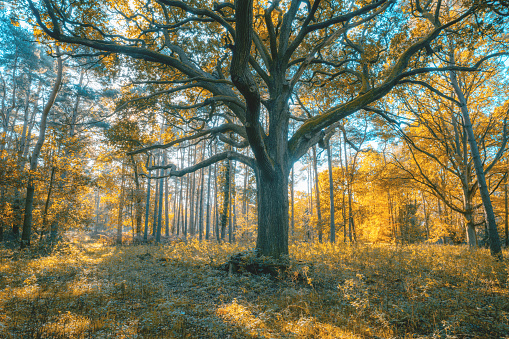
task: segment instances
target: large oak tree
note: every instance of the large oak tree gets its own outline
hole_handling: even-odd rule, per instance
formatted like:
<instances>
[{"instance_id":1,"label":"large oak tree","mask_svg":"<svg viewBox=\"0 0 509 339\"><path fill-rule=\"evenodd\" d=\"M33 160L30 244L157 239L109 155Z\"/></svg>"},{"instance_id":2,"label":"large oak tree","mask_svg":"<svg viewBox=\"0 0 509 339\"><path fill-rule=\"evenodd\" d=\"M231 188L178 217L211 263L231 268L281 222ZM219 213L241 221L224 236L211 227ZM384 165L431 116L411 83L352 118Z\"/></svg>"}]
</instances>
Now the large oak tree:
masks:
<instances>
[{"instance_id":1,"label":"large oak tree","mask_svg":"<svg viewBox=\"0 0 509 339\"><path fill-rule=\"evenodd\" d=\"M404 80L425 72L475 69L477 65L450 65L443 67L431 67L427 61L433 53L433 44L452 28L478 12L473 1L457 2L411 0L403 2L388 0L363 1L239 0L229 2L161 0L117 1L101 0L79 1L27 0L36 23L49 38L68 44L73 48L72 53L89 55L94 53L103 58L105 66L117 60L119 55L127 56L130 61L145 67L143 83L153 85L152 92L126 101L121 108L145 98L150 99L173 96L174 100L164 106L176 116L197 123L168 144L148 146L133 153L168 148L188 140L198 140L214 136L234 147L186 168L178 168L173 164L167 166L172 176L181 176L225 159L235 159L253 168L257 178L258 200L258 229L257 248L261 254L277 257L288 253L288 176L293 164L343 119L381 99ZM332 100L315 115L300 117L293 109L292 103L323 94L324 90ZM193 104L175 103L185 97L193 99ZM295 128L290 133L289 122L296 120ZM238 150L246 145L250 148L249 154Z\"/></svg>"}]
</instances>

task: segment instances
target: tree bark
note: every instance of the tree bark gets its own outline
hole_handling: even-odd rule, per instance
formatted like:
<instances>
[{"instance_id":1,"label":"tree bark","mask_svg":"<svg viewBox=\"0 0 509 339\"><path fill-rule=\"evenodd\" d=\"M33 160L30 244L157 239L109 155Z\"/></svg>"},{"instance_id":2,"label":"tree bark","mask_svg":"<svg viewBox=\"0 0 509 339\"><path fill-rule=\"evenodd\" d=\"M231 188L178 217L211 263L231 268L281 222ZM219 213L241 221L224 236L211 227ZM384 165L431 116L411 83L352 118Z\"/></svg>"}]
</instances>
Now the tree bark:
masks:
<instances>
[{"instance_id":1,"label":"tree bark","mask_svg":"<svg viewBox=\"0 0 509 339\"><path fill-rule=\"evenodd\" d=\"M204 204L204 171L205 170L201 169L200 178L201 178L200 183L200 193L199 214L198 226L199 228L199 240L201 241L203 238L203 224Z\"/></svg>"},{"instance_id":2,"label":"tree bark","mask_svg":"<svg viewBox=\"0 0 509 339\"><path fill-rule=\"evenodd\" d=\"M282 255L288 255L288 173L281 171L275 171L274 176L266 176L258 170L256 174L258 193L258 221L259 225L258 229L257 248L261 254L273 257L278 258Z\"/></svg>"},{"instance_id":3,"label":"tree bark","mask_svg":"<svg viewBox=\"0 0 509 339\"><path fill-rule=\"evenodd\" d=\"M467 132L468 140L474 164L474 167L478 181L478 185L485 212L488 230L490 251L492 255L502 260L502 254L500 241L494 213L488 188L486 181L483 165L480 156L471 121L466 99L460 88L455 72L451 70L450 75L451 82L459 102L459 106L463 117L465 131ZM453 56L451 62L454 63L454 59Z\"/></svg>"},{"instance_id":4,"label":"tree bark","mask_svg":"<svg viewBox=\"0 0 509 339\"><path fill-rule=\"evenodd\" d=\"M122 160L121 179L121 187L119 197L117 227L116 244L119 245L123 244L122 243L123 223L123 215L125 188L124 189L125 183L124 163Z\"/></svg>"},{"instance_id":5,"label":"tree bark","mask_svg":"<svg viewBox=\"0 0 509 339\"><path fill-rule=\"evenodd\" d=\"M334 188L332 168L332 159L330 143L328 140L326 145L328 165L329 179L329 187L330 209L330 242L333 243L335 242L335 235L336 231L335 226L335 215L334 192Z\"/></svg>"},{"instance_id":6,"label":"tree bark","mask_svg":"<svg viewBox=\"0 0 509 339\"><path fill-rule=\"evenodd\" d=\"M40 130L37 143L34 148L30 162L30 172L27 185L27 191L26 195L25 208L22 237L21 242L21 249L30 245L30 241L32 228L33 206L35 189L35 185L33 179L33 172L35 172L38 164L38 160L45 138L47 117L54 103L62 81L63 66L61 57L58 55L57 62L57 76L50 96L42 113L40 125ZM59 49L57 49L57 53L60 53Z\"/></svg>"},{"instance_id":7,"label":"tree bark","mask_svg":"<svg viewBox=\"0 0 509 339\"><path fill-rule=\"evenodd\" d=\"M148 175L149 173L147 180L147 191L145 209L145 223L143 240L146 242L148 240L149 226L150 205L151 185L151 180L150 178L151 174L149 170Z\"/></svg>"},{"instance_id":8,"label":"tree bark","mask_svg":"<svg viewBox=\"0 0 509 339\"><path fill-rule=\"evenodd\" d=\"M165 178L164 180L165 194L164 200L165 220L165 236L168 237L170 232L169 227L169 182L168 184L169 178ZM167 160L167 155L165 151L163 161L165 164Z\"/></svg>"},{"instance_id":9,"label":"tree bark","mask_svg":"<svg viewBox=\"0 0 509 339\"><path fill-rule=\"evenodd\" d=\"M159 243L161 239L162 219L163 204L164 182L164 177L163 179L164 173L165 172L163 169L159 169L159 176L161 177L159 180L159 195L158 200L159 198L158 213L158 220L156 233L156 237L155 242ZM162 165L163 166L165 166L165 159L163 156Z\"/></svg>"},{"instance_id":10,"label":"tree bark","mask_svg":"<svg viewBox=\"0 0 509 339\"><path fill-rule=\"evenodd\" d=\"M210 234L210 210L211 206L210 201L211 179L211 174L212 166L209 166L208 171L207 196L206 201L207 199L207 203L206 210L207 208L206 215L206 219L205 238L207 240L209 240Z\"/></svg>"},{"instance_id":11,"label":"tree bark","mask_svg":"<svg viewBox=\"0 0 509 339\"><path fill-rule=\"evenodd\" d=\"M158 215L159 200L158 198L160 190L160 180L155 179L155 183L156 183L155 187L154 198L154 205L152 223L152 237L155 238L157 231L158 219L159 213ZM153 163L158 164L160 163L155 159ZM158 176L158 170L155 170L155 175Z\"/></svg>"},{"instance_id":12,"label":"tree bark","mask_svg":"<svg viewBox=\"0 0 509 339\"><path fill-rule=\"evenodd\" d=\"M320 192L319 183L319 175L317 165L317 159L316 146L312 146L313 164L313 168L315 176L314 176L316 204L317 215L317 219L318 225L317 224L318 232L318 239L320 243L322 242L323 234L323 226L321 212Z\"/></svg>"},{"instance_id":13,"label":"tree bark","mask_svg":"<svg viewBox=\"0 0 509 339\"><path fill-rule=\"evenodd\" d=\"M291 173L291 232L292 236L294 235L295 227L295 216L294 207L295 203L294 198L294 184L295 186L294 179L294 166L292 166Z\"/></svg>"},{"instance_id":14,"label":"tree bark","mask_svg":"<svg viewBox=\"0 0 509 339\"><path fill-rule=\"evenodd\" d=\"M223 203L221 213L221 240L224 241L226 236L226 226L228 221L228 217L229 213L228 213L230 193L230 164L229 159L225 166L225 180L223 184Z\"/></svg>"},{"instance_id":15,"label":"tree bark","mask_svg":"<svg viewBox=\"0 0 509 339\"><path fill-rule=\"evenodd\" d=\"M509 223L508 218L509 214L508 193L508 173L506 170L505 177L504 201L505 227L505 244L506 248L509 247Z\"/></svg>"},{"instance_id":16,"label":"tree bark","mask_svg":"<svg viewBox=\"0 0 509 339\"><path fill-rule=\"evenodd\" d=\"M142 211L142 203L143 205L142 199L143 199L141 186L140 184L137 163L133 160L135 159L131 158L132 166L133 164L134 175L134 179L136 188L134 193L135 207L136 230L136 233L138 236L141 235Z\"/></svg>"}]
</instances>

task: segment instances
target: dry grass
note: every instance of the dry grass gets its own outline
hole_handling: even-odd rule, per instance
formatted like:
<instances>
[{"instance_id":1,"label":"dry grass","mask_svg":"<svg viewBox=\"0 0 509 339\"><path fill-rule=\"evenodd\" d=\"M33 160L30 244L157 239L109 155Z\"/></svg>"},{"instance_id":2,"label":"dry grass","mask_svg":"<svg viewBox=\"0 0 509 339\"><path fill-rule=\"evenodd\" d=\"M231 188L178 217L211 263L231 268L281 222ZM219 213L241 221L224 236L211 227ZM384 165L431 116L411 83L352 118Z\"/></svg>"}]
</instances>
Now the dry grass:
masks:
<instances>
[{"instance_id":1,"label":"dry grass","mask_svg":"<svg viewBox=\"0 0 509 339\"><path fill-rule=\"evenodd\" d=\"M121 247L108 246L83 236L79 239L63 244L48 257L26 251L19 253L0 248L0 338L377 338L509 338L509 291L507 262L495 262L485 250L471 251L463 247L443 246L324 245L299 243L292 245L292 257L309 264L305 269L306 280L293 279L293 272L282 279L250 275L230 275L215 268L230 255L245 250L247 246L196 242L177 242L164 246L145 245Z\"/></svg>"}]
</instances>

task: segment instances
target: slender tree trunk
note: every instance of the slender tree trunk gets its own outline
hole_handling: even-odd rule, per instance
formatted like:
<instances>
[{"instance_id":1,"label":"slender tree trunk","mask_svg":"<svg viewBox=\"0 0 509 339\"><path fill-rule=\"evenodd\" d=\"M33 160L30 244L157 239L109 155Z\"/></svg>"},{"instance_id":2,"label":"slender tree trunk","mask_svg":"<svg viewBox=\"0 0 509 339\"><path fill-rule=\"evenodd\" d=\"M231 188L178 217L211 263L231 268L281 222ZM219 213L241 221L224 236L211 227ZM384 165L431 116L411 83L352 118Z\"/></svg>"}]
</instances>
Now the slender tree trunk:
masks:
<instances>
[{"instance_id":1,"label":"slender tree trunk","mask_svg":"<svg viewBox=\"0 0 509 339\"><path fill-rule=\"evenodd\" d=\"M144 234L143 238L145 242L148 240L149 226L150 203L151 187L151 180L150 178L151 174L149 170L147 181L147 191L145 209L145 221Z\"/></svg>"},{"instance_id":2,"label":"slender tree trunk","mask_svg":"<svg viewBox=\"0 0 509 339\"><path fill-rule=\"evenodd\" d=\"M219 220L219 214L218 193L218 167L217 162L214 166L214 179L215 177L214 184L214 226L215 234L217 242L220 242ZM216 146L215 152L217 152L217 148Z\"/></svg>"},{"instance_id":3,"label":"slender tree trunk","mask_svg":"<svg viewBox=\"0 0 509 339\"><path fill-rule=\"evenodd\" d=\"M123 219L124 197L125 176L124 171L124 163L122 160L121 179L121 187L119 199L117 227L116 245L122 245Z\"/></svg>"},{"instance_id":4,"label":"slender tree trunk","mask_svg":"<svg viewBox=\"0 0 509 339\"><path fill-rule=\"evenodd\" d=\"M152 222L152 237L155 238L157 232L158 218L158 210L159 204L158 206L159 201L158 196L159 196L160 188L160 180L155 179L155 183L154 202L154 206ZM154 158L154 163L155 165L159 165L158 156L155 160ZM158 170L155 170L155 175L157 178L158 174Z\"/></svg>"},{"instance_id":5,"label":"slender tree trunk","mask_svg":"<svg viewBox=\"0 0 509 339\"><path fill-rule=\"evenodd\" d=\"M133 166L134 174L134 179L136 188L134 194L133 192L135 204L136 233L138 236L141 235L142 211L142 203L143 205L142 199L143 199L141 186L140 184L138 172L138 167L136 163L132 157L131 158L131 162Z\"/></svg>"},{"instance_id":6,"label":"slender tree trunk","mask_svg":"<svg viewBox=\"0 0 509 339\"><path fill-rule=\"evenodd\" d=\"M223 204L221 214L221 240L224 241L226 236L226 227L228 220L228 215L230 192L230 160L228 160L225 166L225 181L223 185Z\"/></svg>"},{"instance_id":7,"label":"slender tree trunk","mask_svg":"<svg viewBox=\"0 0 509 339\"><path fill-rule=\"evenodd\" d=\"M178 206L177 219L176 226L176 230L177 236L180 235L181 225L181 217L182 205L183 185L183 178L180 178L179 181L180 185L178 186L180 187L179 191Z\"/></svg>"},{"instance_id":8,"label":"slender tree trunk","mask_svg":"<svg viewBox=\"0 0 509 339\"><path fill-rule=\"evenodd\" d=\"M30 162L30 172L27 185L27 191L26 195L25 208L22 237L21 242L21 248L30 246L30 242L32 226L32 218L35 187L33 179L33 175L37 168L37 164L40 152L42 148L45 138L47 118L56 98L58 92L62 81L63 66L60 55L57 59L57 76L49 99L42 113L40 125L40 130L38 140L34 148ZM60 53L59 48L56 53Z\"/></svg>"},{"instance_id":9,"label":"slender tree trunk","mask_svg":"<svg viewBox=\"0 0 509 339\"><path fill-rule=\"evenodd\" d=\"M178 194L177 196L178 188L177 180L175 177L174 184L174 190L172 196L172 201L173 205L172 210L171 232L172 236L176 234L176 219L178 204L177 206Z\"/></svg>"},{"instance_id":10,"label":"slender tree trunk","mask_svg":"<svg viewBox=\"0 0 509 339\"><path fill-rule=\"evenodd\" d=\"M165 236L168 237L170 232L169 227L169 182L168 184L169 178L165 178L164 180L165 186L164 184L165 190L164 204L165 210ZM165 151L163 161L166 164L167 159L167 155Z\"/></svg>"},{"instance_id":11,"label":"slender tree trunk","mask_svg":"<svg viewBox=\"0 0 509 339\"><path fill-rule=\"evenodd\" d=\"M194 236L196 232L195 223L195 185L196 179L195 172L189 174L190 178L189 177L190 182L189 201L189 221L188 230L191 236ZM195 148L193 153L192 151L192 157L190 154L190 164L195 163L197 157L196 155L197 151Z\"/></svg>"},{"instance_id":12,"label":"slender tree trunk","mask_svg":"<svg viewBox=\"0 0 509 339\"><path fill-rule=\"evenodd\" d=\"M231 192L232 196L230 203L232 206L231 211L232 209L232 241L235 242L235 236L237 225L237 197L236 176L236 162L232 161L232 186Z\"/></svg>"},{"instance_id":13,"label":"slender tree trunk","mask_svg":"<svg viewBox=\"0 0 509 339\"><path fill-rule=\"evenodd\" d=\"M47 227L47 219L49 211L49 207L50 203L51 195L53 188L54 179L55 175L55 170L56 170L55 166L52 166L51 170L49 186L48 188L47 195L45 203L45 207L43 213L43 219L41 233L41 239Z\"/></svg>"},{"instance_id":14,"label":"slender tree trunk","mask_svg":"<svg viewBox=\"0 0 509 339\"><path fill-rule=\"evenodd\" d=\"M199 240L201 241L203 238L203 224L204 204L204 172L202 168L200 176L201 177L200 186L200 204L199 213L200 211L199 218L199 222L198 220L199 226Z\"/></svg>"},{"instance_id":15,"label":"slender tree trunk","mask_svg":"<svg viewBox=\"0 0 509 339\"><path fill-rule=\"evenodd\" d=\"M509 223L508 218L509 214L508 193L508 173L506 170L504 195L505 224L505 244L506 248L509 247Z\"/></svg>"},{"instance_id":16,"label":"slender tree trunk","mask_svg":"<svg viewBox=\"0 0 509 339\"><path fill-rule=\"evenodd\" d=\"M335 235L336 231L335 226L335 216L334 193L334 188L332 168L332 159L330 143L328 140L326 145L328 165L329 179L329 187L330 209L330 242L333 243L335 242Z\"/></svg>"},{"instance_id":17,"label":"slender tree trunk","mask_svg":"<svg viewBox=\"0 0 509 339\"><path fill-rule=\"evenodd\" d=\"M353 241L353 226L352 205L351 185L350 180L350 171L348 162L347 143L347 139L345 131L343 131L343 143L345 163L345 181L347 190L348 202L348 235L350 243L354 242Z\"/></svg>"},{"instance_id":18,"label":"slender tree trunk","mask_svg":"<svg viewBox=\"0 0 509 339\"><path fill-rule=\"evenodd\" d=\"M97 189L96 192L96 218L94 228L94 233L96 234L98 233L99 225L99 218L100 212L99 208L100 206L100 202L99 189Z\"/></svg>"},{"instance_id":19,"label":"slender tree trunk","mask_svg":"<svg viewBox=\"0 0 509 339\"><path fill-rule=\"evenodd\" d=\"M313 163L313 167L315 175L314 180L315 178L315 189L316 195L315 193L316 200L317 218L318 226L317 224L318 230L318 238L320 243L322 242L323 234L323 225L321 213L320 191L319 184L319 178L317 164L317 159L316 146L312 147L313 160L312 158Z\"/></svg>"},{"instance_id":20,"label":"slender tree trunk","mask_svg":"<svg viewBox=\"0 0 509 339\"><path fill-rule=\"evenodd\" d=\"M207 200L206 213L206 218L205 239L209 241L210 233L210 210L211 206L210 201L211 179L211 174L212 166L209 166L208 171L207 195L206 200Z\"/></svg>"},{"instance_id":21,"label":"slender tree trunk","mask_svg":"<svg viewBox=\"0 0 509 339\"><path fill-rule=\"evenodd\" d=\"M427 209L427 203L425 199L424 193L425 192L421 191L421 194L423 206L424 219L426 232L426 240L429 240L430 238L429 219L429 217Z\"/></svg>"},{"instance_id":22,"label":"slender tree trunk","mask_svg":"<svg viewBox=\"0 0 509 339\"><path fill-rule=\"evenodd\" d=\"M481 197L485 212L488 230L490 251L492 255L502 260L502 254L500 241L499 237L494 213L488 188L486 182L483 165L481 160L470 117L465 96L461 90L455 72L451 71L450 76L452 85L457 95L464 123L464 127L468 136L468 140L476 174L478 180L478 184ZM454 64L454 58L450 61Z\"/></svg>"},{"instance_id":23,"label":"slender tree trunk","mask_svg":"<svg viewBox=\"0 0 509 339\"><path fill-rule=\"evenodd\" d=\"M163 204L164 182L164 171L161 169L159 169L159 176L161 177L159 180L159 195L158 200L159 198L158 213L158 219L156 234L156 242L159 243L161 239L162 219ZM163 159L162 166L165 166L164 156Z\"/></svg>"},{"instance_id":24,"label":"slender tree trunk","mask_svg":"<svg viewBox=\"0 0 509 339\"><path fill-rule=\"evenodd\" d=\"M185 204L183 207L183 234L185 238L187 238L188 232L188 217L189 205L190 185L191 181L189 175L187 175L186 186Z\"/></svg>"},{"instance_id":25,"label":"slender tree trunk","mask_svg":"<svg viewBox=\"0 0 509 339\"><path fill-rule=\"evenodd\" d=\"M291 173L291 232L292 236L294 235L295 227L295 216L294 207L295 203L294 196L294 184L295 186L294 179L294 166L292 166Z\"/></svg>"}]
</instances>

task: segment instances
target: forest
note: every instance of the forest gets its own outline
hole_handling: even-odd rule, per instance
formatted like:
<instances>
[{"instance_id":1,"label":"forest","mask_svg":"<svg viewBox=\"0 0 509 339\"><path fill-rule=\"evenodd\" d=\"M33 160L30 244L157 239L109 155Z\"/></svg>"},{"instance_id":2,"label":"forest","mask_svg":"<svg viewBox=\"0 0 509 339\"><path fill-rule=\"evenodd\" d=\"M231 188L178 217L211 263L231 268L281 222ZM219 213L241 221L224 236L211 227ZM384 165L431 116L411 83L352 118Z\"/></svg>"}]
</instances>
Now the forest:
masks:
<instances>
[{"instance_id":1,"label":"forest","mask_svg":"<svg viewBox=\"0 0 509 339\"><path fill-rule=\"evenodd\" d=\"M509 144L509 1L503 0L210 0L3 0L0 9L0 338L509 338Z\"/></svg>"}]
</instances>

